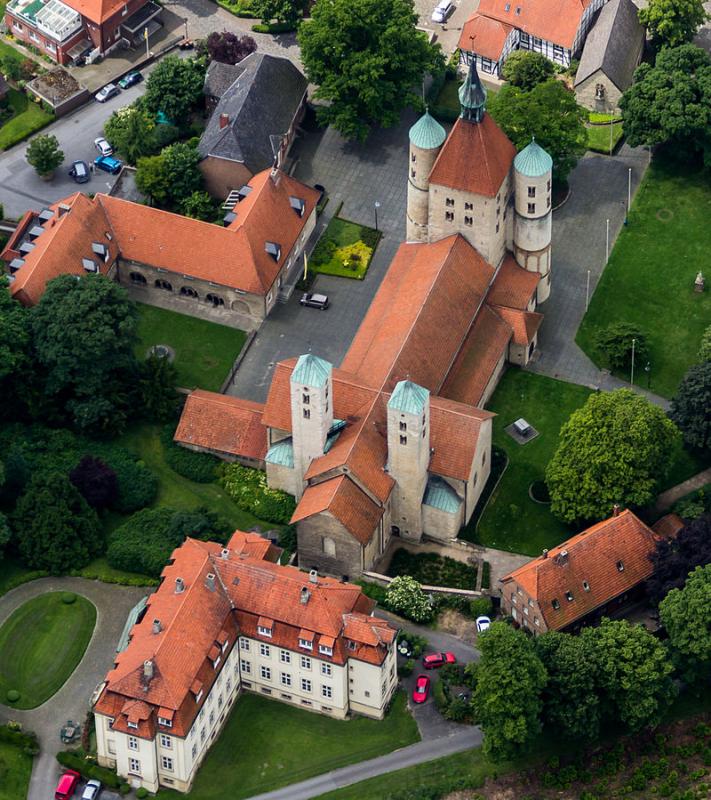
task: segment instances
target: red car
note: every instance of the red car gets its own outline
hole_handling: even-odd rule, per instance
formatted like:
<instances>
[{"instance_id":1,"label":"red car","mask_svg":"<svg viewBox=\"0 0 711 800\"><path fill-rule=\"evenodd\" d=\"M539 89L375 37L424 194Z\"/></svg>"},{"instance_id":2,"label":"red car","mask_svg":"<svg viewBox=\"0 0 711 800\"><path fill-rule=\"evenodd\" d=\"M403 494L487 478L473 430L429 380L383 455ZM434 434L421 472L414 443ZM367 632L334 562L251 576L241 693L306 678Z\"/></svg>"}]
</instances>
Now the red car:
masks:
<instances>
[{"instance_id":1,"label":"red car","mask_svg":"<svg viewBox=\"0 0 711 800\"><path fill-rule=\"evenodd\" d=\"M430 677L423 675L417 677L415 690L413 690L412 697L414 703L418 704L422 704L428 699L430 687Z\"/></svg>"},{"instance_id":2,"label":"red car","mask_svg":"<svg viewBox=\"0 0 711 800\"><path fill-rule=\"evenodd\" d=\"M55 800L68 800L72 797L81 777L79 773L73 770L67 770L60 778L54 796Z\"/></svg>"},{"instance_id":3,"label":"red car","mask_svg":"<svg viewBox=\"0 0 711 800\"><path fill-rule=\"evenodd\" d=\"M438 668L446 664L452 664L456 663L456 658L454 654L450 652L431 654L424 657L423 662L425 669L431 669Z\"/></svg>"}]
</instances>

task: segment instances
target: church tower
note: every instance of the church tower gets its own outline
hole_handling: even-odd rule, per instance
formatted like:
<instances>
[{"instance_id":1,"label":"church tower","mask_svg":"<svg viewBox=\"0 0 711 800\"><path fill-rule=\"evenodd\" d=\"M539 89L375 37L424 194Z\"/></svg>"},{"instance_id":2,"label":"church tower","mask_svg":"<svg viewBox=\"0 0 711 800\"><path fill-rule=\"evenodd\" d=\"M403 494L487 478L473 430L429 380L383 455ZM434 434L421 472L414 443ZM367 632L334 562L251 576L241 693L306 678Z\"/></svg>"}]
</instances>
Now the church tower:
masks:
<instances>
[{"instance_id":1,"label":"church tower","mask_svg":"<svg viewBox=\"0 0 711 800\"><path fill-rule=\"evenodd\" d=\"M411 128L409 132L410 147L409 152L409 176L408 180L406 242L428 242L429 192L429 175L446 137L445 129L426 111L424 115Z\"/></svg>"},{"instance_id":2,"label":"church tower","mask_svg":"<svg viewBox=\"0 0 711 800\"><path fill-rule=\"evenodd\" d=\"M406 379L397 384L388 402L387 417L388 471L396 483L392 496L392 507L391 525L399 529L401 537L419 542L423 534L422 519L422 502L427 484L430 455L430 394L428 390Z\"/></svg>"},{"instance_id":3,"label":"church tower","mask_svg":"<svg viewBox=\"0 0 711 800\"><path fill-rule=\"evenodd\" d=\"M460 118L477 123L481 122L485 113L487 92L482 83L476 67L476 59L473 59L465 81L459 89L458 93L461 107Z\"/></svg>"},{"instance_id":4,"label":"church tower","mask_svg":"<svg viewBox=\"0 0 711 800\"><path fill-rule=\"evenodd\" d=\"M301 355L290 377L291 410L294 465L296 475L296 496L298 500L303 493L303 478L312 460L323 455L328 434L333 424L332 383L332 364L312 354Z\"/></svg>"},{"instance_id":5,"label":"church tower","mask_svg":"<svg viewBox=\"0 0 711 800\"><path fill-rule=\"evenodd\" d=\"M550 289L552 219L551 197L552 181L552 157L536 143L534 138L529 145L519 152L514 160L515 204L513 247L515 258L518 264L527 270L542 273L537 290L537 302L542 303L549 297Z\"/></svg>"}]
</instances>

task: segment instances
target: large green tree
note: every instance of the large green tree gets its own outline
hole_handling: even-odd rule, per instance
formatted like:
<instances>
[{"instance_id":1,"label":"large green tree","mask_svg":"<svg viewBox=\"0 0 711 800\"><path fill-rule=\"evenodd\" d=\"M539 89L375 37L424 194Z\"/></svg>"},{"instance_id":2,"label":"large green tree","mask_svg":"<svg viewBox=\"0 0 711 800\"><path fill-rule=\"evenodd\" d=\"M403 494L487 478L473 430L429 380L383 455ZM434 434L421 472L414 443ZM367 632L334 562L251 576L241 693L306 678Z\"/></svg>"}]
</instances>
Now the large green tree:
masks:
<instances>
[{"instance_id":1,"label":"large green tree","mask_svg":"<svg viewBox=\"0 0 711 800\"><path fill-rule=\"evenodd\" d=\"M566 88L561 81L549 80L533 87L529 92L512 85L505 85L488 103L488 109L491 115L519 150L528 145L534 135L537 143L549 153L553 160L553 176L556 181L564 181L587 147L587 133L585 127L588 112L577 104L574 94Z\"/></svg>"},{"instance_id":2,"label":"large green tree","mask_svg":"<svg viewBox=\"0 0 711 800\"><path fill-rule=\"evenodd\" d=\"M529 91L539 84L544 82L553 77L555 70L554 64L541 53L524 50L516 50L508 56L502 69L502 77L512 85L520 88L525 91Z\"/></svg>"},{"instance_id":3,"label":"large green tree","mask_svg":"<svg viewBox=\"0 0 711 800\"><path fill-rule=\"evenodd\" d=\"M146 109L153 113L161 112L177 125L182 125L188 120L190 112L196 108L201 100L204 77L204 69L197 59L182 59L174 55L169 55L159 62L146 81L146 88L143 101Z\"/></svg>"},{"instance_id":4,"label":"large green tree","mask_svg":"<svg viewBox=\"0 0 711 800\"><path fill-rule=\"evenodd\" d=\"M625 620L617 621L604 619L598 628L586 628L581 634L595 669L599 697L604 718L614 723L621 723L631 731L637 731L658 724L674 697L674 688L671 677L673 667L663 643L641 625L632 625Z\"/></svg>"},{"instance_id":5,"label":"large green tree","mask_svg":"<svg viewBox=\"0 0 711 800\"><path fill-rule=\"evenodd\" d=\"M524 633L504 623L496 622L480 637L478 644L481 656L476 673L476 686L472 698L472 708L477 722L484 731L484 751L497 760L514 757L524 751L541 729L540 716L543 704L541 694L547 682L546 670L535 651L532 640Z\"/></svg>"},{"instance_id":6,"label":"large green tree","mask_svg":"<svg viewBox=\"0 0 711 800\"><path fill-rule=\"evenodd\" d=\"M698 567L690 573L683 588L670 591L659 607L660 619L669 636L669 643L673 661L687 682L702 681L707 682L711 677L711 564Z\"/></svg>"},{"instance_id":7,"label":"large green tree","mask_svg":"<svg viewBox=\"0 0 711 800\"><path fill-rule=\"evenodd\" d=\"M137 165L136 184L140 191L150 198L151 202L156 206L178 211L186 201L202 188L202 177L198 167L200 157L196 147L181 141L164 148L159 155L140 158Z\"/></svg>"},{"instance_id":8,"label":"large green tree","mask_svg":"<svg viewBox=\"0 0 711 800\"><path fill-rule=\"evenodd\" d=\"M711 59L705 51L693 45L684 45L676 48L663 49L657 56L654 66L644 62L636 71L634 82L622 96L620 103L623 113L623 128L630 146L669 144L671 152L686 160L701 154L707 164L711 164Z\"/></svg>"},{"instance_id":9,"label":"large green tree","mask_svg":"<svg viewBox=\"0 0 711 800\"><path fill-rule=\"evenodd\" d=\"M7 276L0 276L0 395L4 397L13 397L15 406L12 410L17 415L17 404L20 392L20 386L25 384L31 360L31 340L28 310L9 295ZM0 410L0 415L10 410L6 407Z\"/></svg>"},{"instance_id":10,"label":"large green tree","mask_svg":"<svg viewBox=\"0 0 711 800\"><path fill-rule=\"evenodd\" d=\"M704 9L703 0L649 0L647 6L639 10L638 15L641 22L647 29L656 47L677 47L691 41L698 29L708 17Z\"/></svg>"},{"instance_id":11,"label":"large green tree","mask_svg":"<svg viewBox=\"0 0 711 800\"><path fill-rule=\"evenodd\" d=\"M59 147L59 142L56 136L52 134L44 134L36 137L30 142L26 152L26 158L29 164L34 167L39 176L45 178L51 178L54 172L63 162L65 157L63 152Z\"/></svg>"},{"instance_id":12,"label":"large green tree","mask_svg":"<svg viewBox=\"0 0 711 800\"><path fill-rule=\"evenodd\" d=\"M301 25L298 36L303 64L309 80L318 86L315 96L325 102L318 112L320 120L332 125L347 138L365 140L372 125L392 126L399 120L401 111L409 105L419 103L419 88L426 72L444 66L440 49L429 44L424 33L416 29L417 19L412 0L328 0L314 4L311 19Z\"/></svg>"},{"instance_id":13,"label":"large green tree","mask_svg":"<svg viewBox=\"0 0 711 800\"><path fill-rule=\"evenodd\" d=\"M35 355L42 374L44 392L59 409L64 408L74 426L82 432L93 434L114 434L122 429L126 421L135 368L134 346L137 340L137 310L124 289L114 282L100 275L88 275L77 280L74 275L63 275L49 282L41 300L31 311L31 326Z\"/></svg>"},{"instance_id":14,"label":"large green tree","mask_svg":"<svg viewBox=\"0 0 711 800\"><path fill-rule=\"evenodd\" d=\"M57 473L38 473L29 483L24 494L19 500L11 518L15 544L24 563L31 568L47 570L53 574L61 574L84 566L104 548L98 517L65 475Z\"/></svg>"},{"instance_id":15,"label":"large green tree","mask_svg":"<svg viewBox=\"0 0 711 800\"><path fill-rule=\"evenodd\" d=\"M543 720L545 725L563 739L592 740L599 734L600 712L596 681L596 671L588 640L579 636L551 631L535 639L535 649L548 674L548 681L543 693Z\"/></svg>"},{"instance_id":16,"label":"large green tree","mask_svg":"<svg viewBox=\"0 0 711 800\"><path fill-rule=\"evenodd\" d=\"M155 126L153 115L137 105L133 104L115 111L104 124L104 134L113 147L123 155L130 164L136 164L139 158L150 155L155 152L154 142L152 137Z\"/></svg>"},{"instance_id":17,"label":"large green tree","mask_svg":"<svg viewBox=\"0 0 711 800\"><path fill-rule=\"evenodd\" d=\"M659 539L651 558L654 571L647 583L647 591L652 602L658 604L672 589L684 587L687 576L698 566L703 566L711 562L711 511L687 523L673 539Z\"/></svg>"},{"instance_id":18,"label":"large green tree","mask_svg":"<svg viewBox=\"0 0 711 800\"><path fill-rule=\"evenodd\" d=\"M546 469L546 481L551 497L551 511L566 523L577 523L603 519L609 516L615 504L644 506L655 497L659 484L667 472L671 454L680 439L679 431L661 409L630 390L620 390L592 394L581 408L575 411L561 429L558 448Z\"/></svg>"},{"instance_id":19,"label":"large green tree","mask_svg":"<svg viewBox=\"0 0 711 800\"><path fill-rule=\"evenodd\" d=\"M265 23L274 20L281 23L295 27L299 20L304 16L309 4L309 0L259 0L258 9Z\"/></svg>"},{"instance_id":20,"label":"large green tree","mask_svg":"<svg viewBox=\"0 0 711 800\"><path fill-rule=\"evenodd\" d=\"M681 430L686 444L690 447L702 451L711 451L711 360L690 367L680 384L676 394L672 401L669 417Z\"/></svg>"}]
</instances>

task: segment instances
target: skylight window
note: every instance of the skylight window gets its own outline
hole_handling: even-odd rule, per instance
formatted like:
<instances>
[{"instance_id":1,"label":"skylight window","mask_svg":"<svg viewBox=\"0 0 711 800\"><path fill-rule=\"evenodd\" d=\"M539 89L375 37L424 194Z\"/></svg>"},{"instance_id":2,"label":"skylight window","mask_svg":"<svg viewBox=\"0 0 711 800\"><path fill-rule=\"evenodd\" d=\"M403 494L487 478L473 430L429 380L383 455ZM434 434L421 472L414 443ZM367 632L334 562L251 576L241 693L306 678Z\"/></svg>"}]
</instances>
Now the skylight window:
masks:
<instances>
[{"instance_id":1,"label":"skylight window","mask_svg":"<svg viewBox=\"0 0 711 800\"><path fill-rule=\"evenodd\" d=\"M295 210L297 214L301 217L303 216L305 209L305 203L303 199L294 196L290 196L289 200L291 208Z\"/></svg>"},{"instance_id":2,"label":"skylight window","mask_svg":"<svg viewBox=\"0 0 711 800\"><path fill-rule=\"evenodd\" d=\"M275 261L279 261L281 254L281 249L279 244L273 242L267 241L265 244L265 251L274 258Z\"/></svg>"},{"instance_id":3,"label":"skylight window","mask_svg":"<svg viewBox=\"0 0 711 800\"><path fill-rule=\"evenodd\" d=\"M85 271L92 273L98 273L98 266L94 260L86 258L82 258L82 265Z\"/></svg>"}]
</instances>

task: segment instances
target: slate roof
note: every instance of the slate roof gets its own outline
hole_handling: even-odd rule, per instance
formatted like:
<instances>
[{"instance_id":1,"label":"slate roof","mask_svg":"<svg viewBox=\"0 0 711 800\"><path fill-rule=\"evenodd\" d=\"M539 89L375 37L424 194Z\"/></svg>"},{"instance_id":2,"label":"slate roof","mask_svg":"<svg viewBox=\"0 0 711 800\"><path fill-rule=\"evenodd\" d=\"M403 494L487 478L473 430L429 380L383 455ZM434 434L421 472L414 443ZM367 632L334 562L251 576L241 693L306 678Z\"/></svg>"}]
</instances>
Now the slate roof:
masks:
<instances>
[{"instance_id":1,"label":"slate roof","mask_svg":"<svg viewBox=\"0 0 711 800\"><path fill-rule=\"evenodd\" d=\"M216 61L211 61L206 72L203 88L203 94L210 97L221 98L225 92L234 82L244 69L244 61L234 65L224 63Z\"/></svg>"},{"instance_id":2,"label":"slate roof","mask_svg":"<svg viewBox=\"0 0 711 800\"><path fill-rule=\"evenodd\" d=\"M634 70L638 65L638 58L645 35L644 28L639 20L636 5L630 0L610 0L602 8L595 23L587 35L575 81L576 87L600 69L622 93L632 84Z\"/></svg>"},{"instance_id":3,"label":"slate roof","mask_svg":"<svg viewBox=\"0 0 711 800\"><path fill-rule=\"evenodd\" d=\"M224 91L218 104L210 118L198 145L198 149L202 157L211 156L243 163L253 174L271 166L275 160L270 136L280 137L288 131L298 110L307 88L307 80L289 59L253 52L238 65L241 69L235 81ZM225 114L229 117L228 125L220 127L221 117Z\"/></svg>"}]
</instances>

